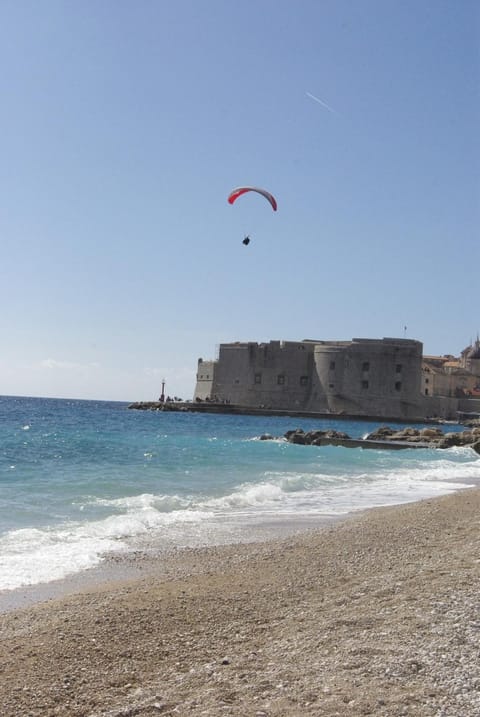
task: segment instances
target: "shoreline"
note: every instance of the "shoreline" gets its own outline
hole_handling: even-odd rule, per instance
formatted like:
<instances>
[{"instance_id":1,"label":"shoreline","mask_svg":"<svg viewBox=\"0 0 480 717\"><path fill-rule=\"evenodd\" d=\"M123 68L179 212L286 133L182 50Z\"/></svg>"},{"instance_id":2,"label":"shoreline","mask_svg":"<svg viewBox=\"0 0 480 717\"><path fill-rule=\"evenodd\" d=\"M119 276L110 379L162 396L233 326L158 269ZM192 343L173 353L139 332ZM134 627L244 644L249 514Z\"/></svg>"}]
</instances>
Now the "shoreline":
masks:
<instances>
[{"instance_id":1,"label":"shoreline","mask_svg":"<svg viewBox=\"0 0 480 717\"><path fill-rule=\"evenodd\" d=\"M412 501L353 509L345 513L290 516L286 519L274 519L254 518L247 522L230 522L222 527L216 523L215 537L210 541L205 537L197 538L186 532L182 546L173 540L165 540L159 536L149 537L141 543L136 536L125 551L106 553L97 565L50 581L0 590L0 615L17 609L28 608L40 603L47 603L104 586L145 578L151 575L166 578L178 569L178 563L188 555L230 548L241 549L258 544L275 543L288 539L322 531L330 526L349 521L372 511L420 503L434 498L416 498ZM456 481L463 486L454 492L480 488L480 480L465 487L461 478ZM437 497L446 497L452 493L447 492Z\"/></svg>"},{"instance_id":2,"label":"shoreline","mask_svg":"<svg viewBox=\"0 0 480 717\"><path fill-rule=\"evenodd\" d=\"M336 515L320 515L312 517L304 516L286 521L274 520L269 521L253 520L248 528L244 525L237 527L237 532L220 533L215 540L219 542L178 545L174 543L160 545L158 541L148 541L148 547L143 547L137 543L136 547L123 552L107 553L98 565L48 582L38 583L0 591L0 615L18 609L28 608L40 603L50 602L78 593L117 583L142 579L149 575L168 577L172 571L177 571L177 563L190 553L203 553L211 550L232 549L253 545L279 541L305 533L321 530L331 525L351 518L362 510Z\"/></svg>"},{"instance_id":3,"label":"shoreline","mask_svg":"<svg viewBox=\"0 0 480 717\"><path fill-rule=\"evenodd\" d=\"M153 556L144 575L82 587L79 591L0 615L2 625L0 702L3 716L120 717L126 715L252 715L261 717L372 715L384 717L469 717L480 712L480 689L478 595L480 584L480 488L467 488L442 497L354 513L336 523L268 541L175 551L157 568Z\"/></svg>"}]
</instances>

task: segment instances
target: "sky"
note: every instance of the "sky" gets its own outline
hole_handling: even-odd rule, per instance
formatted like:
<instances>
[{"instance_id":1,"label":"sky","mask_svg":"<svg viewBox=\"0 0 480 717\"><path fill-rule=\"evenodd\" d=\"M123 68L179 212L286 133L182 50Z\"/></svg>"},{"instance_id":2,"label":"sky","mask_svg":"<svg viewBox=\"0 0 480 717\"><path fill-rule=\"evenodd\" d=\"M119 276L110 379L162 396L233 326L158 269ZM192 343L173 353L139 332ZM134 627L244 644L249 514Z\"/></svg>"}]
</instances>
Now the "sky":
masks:
<instances>
[{"instance_id":1,"label":"sky","mask_svg":"<svg viewBox=\"0 0 480 717\"><path fill-rule=\"evenodd\" d=\"M405 337L423 341L424 354L459 354L480 332L479 289L480 259L480 3L476 0L245 0L238 4L222 0L81 0L2 0L0 7L0 307L0 394L134 401L158 399L163 378L167 395L193 398L198 358L215 359L220 342ZM231 205L226 200L232 188L244 185L264 187L277 197L277 213L260 194L248 193Z\"/></svg>"}]
</instances>

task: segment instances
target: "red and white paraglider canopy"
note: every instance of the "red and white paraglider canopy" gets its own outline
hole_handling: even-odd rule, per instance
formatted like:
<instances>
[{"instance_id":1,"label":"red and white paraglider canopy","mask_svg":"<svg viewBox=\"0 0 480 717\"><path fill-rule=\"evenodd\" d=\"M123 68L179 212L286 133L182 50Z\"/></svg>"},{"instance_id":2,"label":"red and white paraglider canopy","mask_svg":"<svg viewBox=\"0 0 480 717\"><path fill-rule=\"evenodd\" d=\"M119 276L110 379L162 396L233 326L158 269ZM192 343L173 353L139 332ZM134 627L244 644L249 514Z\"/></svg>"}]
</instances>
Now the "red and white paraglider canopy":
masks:
<instances>
[{"instance_id":1,"label":"red and white paraglider canopy","mask_svg":"<svg viewBox=\"0 0 480 717\"><path fill-rule=\"evenodd\" d=\"M277 211L277 204L276 200L273 195L264 189L251 186L243 186L235 189L229 194L228 199L228 203L233 204L237 198L248 192L253 191L259 193L267 199L271 205L274 211Z\"/></svg>"}]
</instances>

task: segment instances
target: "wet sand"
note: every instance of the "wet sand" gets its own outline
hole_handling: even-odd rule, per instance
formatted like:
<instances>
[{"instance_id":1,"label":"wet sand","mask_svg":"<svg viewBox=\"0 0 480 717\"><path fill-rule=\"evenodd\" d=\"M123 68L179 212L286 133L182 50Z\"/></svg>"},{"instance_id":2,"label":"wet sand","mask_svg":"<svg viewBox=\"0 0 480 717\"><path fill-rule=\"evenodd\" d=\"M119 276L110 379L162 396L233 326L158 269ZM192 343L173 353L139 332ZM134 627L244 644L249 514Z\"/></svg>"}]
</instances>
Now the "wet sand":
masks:
<instances>
[{"instance_id":1,"label":"wet sand","mask_svg":"<svg viewBox=\"0 0 480 717\"><path fill-rule=\"evenodd\" d=\"M139 554L132 561L98 571L95 581L65 582L55 598L0 614L0 714L4 717L24 716L114 717L164 715L225 715L275 717L281 715L471 717L480 713L480 489L470 489L442 498L389 508L375 509L321 529L260 543L171 551L161 559Z\"/></svg>"}]
</instances>

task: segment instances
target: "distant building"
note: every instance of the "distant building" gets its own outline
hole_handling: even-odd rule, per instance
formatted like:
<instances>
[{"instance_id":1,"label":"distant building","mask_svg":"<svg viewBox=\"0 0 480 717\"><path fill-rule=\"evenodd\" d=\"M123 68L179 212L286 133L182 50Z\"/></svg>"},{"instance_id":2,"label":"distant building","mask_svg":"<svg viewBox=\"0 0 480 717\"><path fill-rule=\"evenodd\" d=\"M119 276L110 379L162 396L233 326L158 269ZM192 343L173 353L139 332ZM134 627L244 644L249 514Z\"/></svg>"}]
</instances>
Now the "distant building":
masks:
<instances>
[{"instance_id":1,"label":"distant building","mask_svg":"<svg viewBox=\"0 0 480 717\"><path fill-rule=\"evenodd\" d=\"M225 401L239 406L342 414L415 418L422 415L421 378L422 343L413 340L386 338L380 340L355 338L350 341L303 340L299 342L287 341L272 341L268 343L240 342L220 345L218 357L215 361L199 360L194 400Z\"/></svg>"},{"instance_id":2,"label":"distant building","mask_svg":"<svg viewBox=\"0 0 480 717\"><path fill-rule=\"evenodd\" d=\"M255 408L411 420L431 417L456 418L457 411L480 410L480 340L463 352L461 358L422 356L422 343L411 339L391 338L375 339L355 338L350 341L305 340L301 341L240 342L220 344L217 359L211 360L199 359L194 400L227 403L247 409ZM476 397L478 387L479 402L467 401Z\"/></svg>"},{"instance_id":3,"label":"distant building","mask_svg":"<svg viewBox=\"0 0 480 717\"><path fill-rule=\"evenodd\" d=\"M460 397L468 396L478 382L478 378L475 376L463 366L460 360L449 356L440 357L430 356L424 356L422 364L422 393L426 396Z\"/></svg>"},{"instance_id":4,"label":"distant building","mask_svg":"<svg viewBox=\"0 0 480 717\"><path fill-rule=\"evenodd\" d=\"M450 355L440 356L424 356L422 364L422 392L425 396L462 399L469 398L480 398L480 341L478 337L475 342L462 351L459 358Z\"/></svg>"},{"instance_id":5,"label":"distant building","mask_svg":"<svg viewBox=\"0 0 480 717\"><path fill-rule=\"evenodd\" d=\"M462 367L480 379L480 339L478 335L476 340L473 344L462 351L460 360Z\"/></svg>"}]
</instances>

